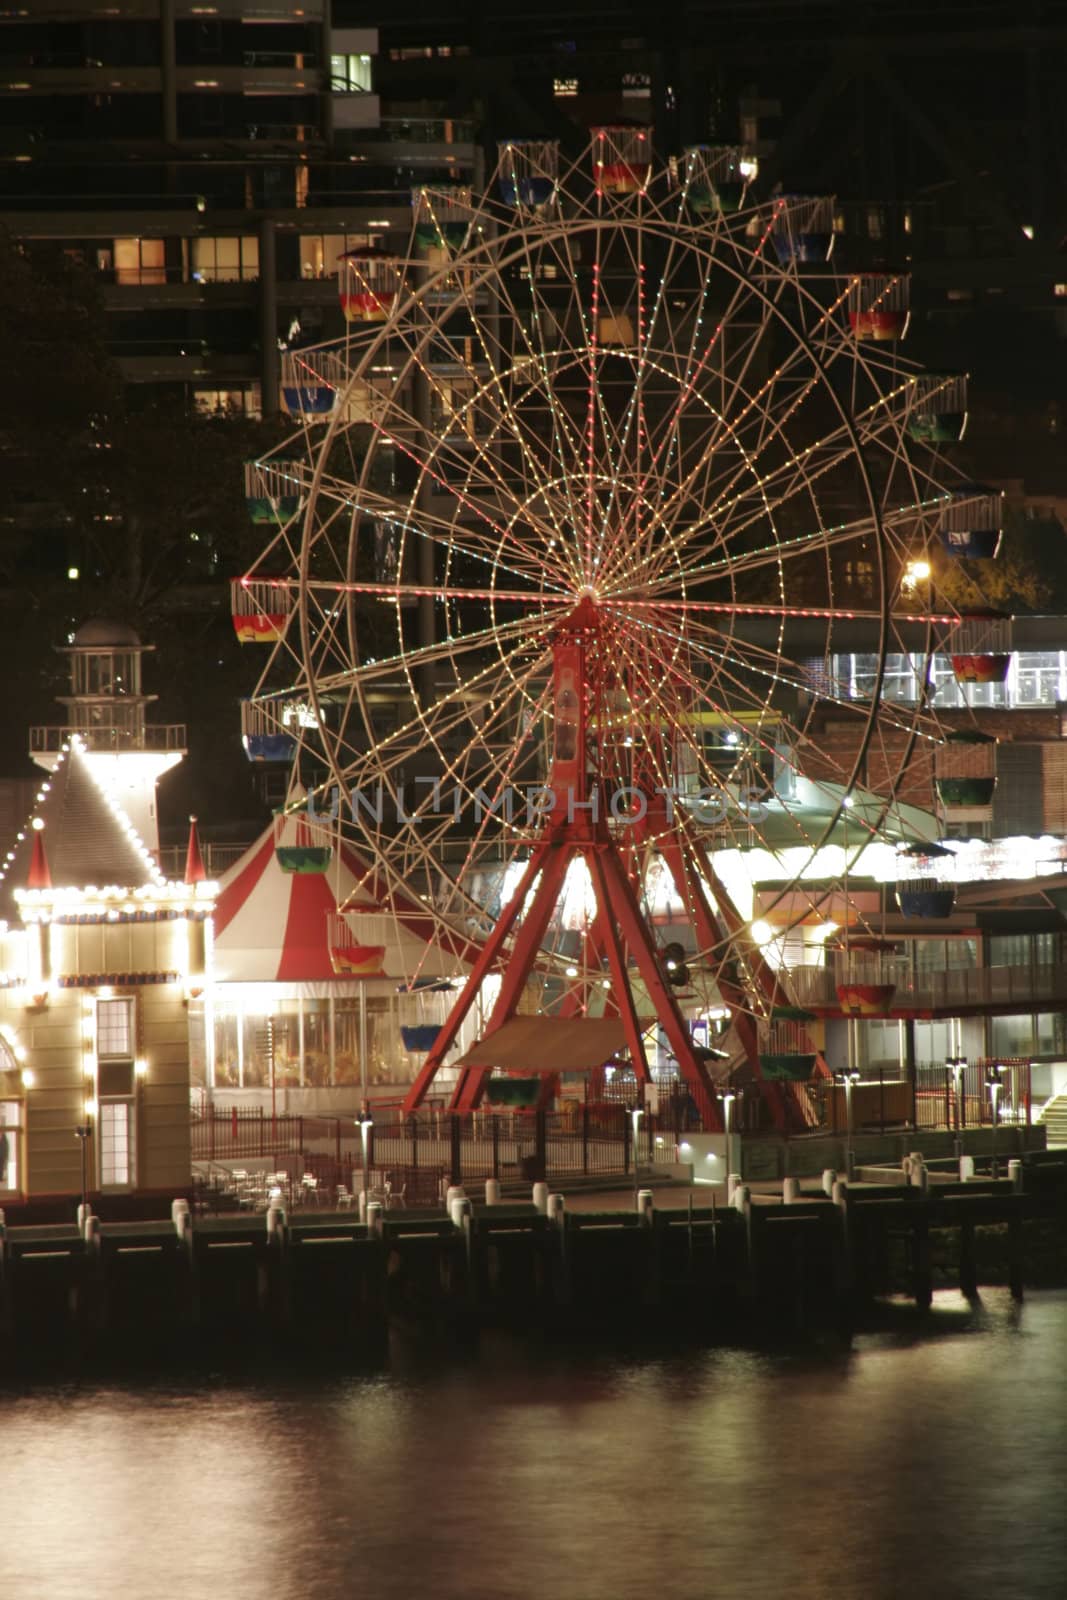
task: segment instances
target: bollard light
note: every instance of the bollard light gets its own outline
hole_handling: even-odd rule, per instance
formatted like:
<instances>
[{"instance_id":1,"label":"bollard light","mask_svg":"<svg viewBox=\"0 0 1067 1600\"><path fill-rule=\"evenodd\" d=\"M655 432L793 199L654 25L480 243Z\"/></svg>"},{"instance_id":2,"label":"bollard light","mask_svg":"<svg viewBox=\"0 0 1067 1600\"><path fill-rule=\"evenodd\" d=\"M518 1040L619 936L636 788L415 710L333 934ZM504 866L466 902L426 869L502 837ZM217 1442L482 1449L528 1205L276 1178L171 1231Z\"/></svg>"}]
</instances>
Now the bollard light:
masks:
<instances>
[{"instance_id":1,"label":"bollard light","mask_svg":"<svg viewBox=\"0 0 1067 1600\"><path fill-rule=\"evenodd\" d=\"M955 1106L954 1113L956 1155L958 1159L962 1153L962 1131L964 1120L962 1093L962 1076L967 1064L966 1058L951 1058L946 1061L946 1066L953 1078Z\"/></svg>"},{"instance_id":2,"label":"bollard light","mask_svg":"<svg viewBox=\"0 0 1067 1600\"><path fill-rule=\"evenodd\" d=\"M1002 1084L999 1076L1004 1070L1002 1064L996 1063L991 1068L987 1077L987 1086L990 1098L992 1119L992 1178L997 1179L999 1175L998 1171L997 1148L998 1119L999 1115L998 1104Z\"/></svg>"},{"instance_id":3,"label":"bollard light","mask_svg":"<svg viewBox=\"0 0 1067 1600\"><path fill-rule=\"evenodd\" d=\"M860 1074L853 1070L841 1073L841 1079L845 1092L846 1124L846 1178L850 1180L854 1177L853 1138L853 1102L852 1093L854 1084L860 1080Z\"/></svg>"},{"instance_id":4,"label":"bollard light","mask_svg":"<svg viewBox=\"0 0 1067 1600\"><path fill-rule=\"evenodd\" d=\"M728 1175L732 1169L731 1151L732 1111L733 1105L737 1097L733 1090L727 1089L718 1093L717 1097L722 1107L723 1115L725 1146L725 1170Z\"/></svg>"},{"instance_id":5,"label":"bollard light","mask_svg":"<svg viewBox=\"0 0 1067 1600\"><path fill-rule=\"evenodd\" d=\"M368 1189L368 1149L370 1129L373 1125L373 1119L369 1109L364 1109L356 1120L356 1124L360 1130L361 1152L362 1193L365 1205Z\"/></svg>"},{"instance_id":6,"label":"bollard light","mask_svg":"<svg viewBox=\"0 0 1067 1600\"><path fill-rule=\"evenodd\" d=\"M635 1210L637 1206L638 1186L638 1133L640 1120L644 1114L643 1107L632 1107L630 1111L632 1134L632 1149L633 1179Z\"/></svg>"}]
</instances>

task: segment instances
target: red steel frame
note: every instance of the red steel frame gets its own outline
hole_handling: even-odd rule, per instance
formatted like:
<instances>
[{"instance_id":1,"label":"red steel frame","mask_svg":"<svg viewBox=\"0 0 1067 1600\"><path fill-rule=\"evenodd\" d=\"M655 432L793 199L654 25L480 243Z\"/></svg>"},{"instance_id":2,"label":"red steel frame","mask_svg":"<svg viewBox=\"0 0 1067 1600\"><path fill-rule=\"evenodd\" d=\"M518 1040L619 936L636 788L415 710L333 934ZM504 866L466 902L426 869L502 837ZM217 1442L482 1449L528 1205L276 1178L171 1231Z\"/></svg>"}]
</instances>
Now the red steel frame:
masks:
<instances>
[{"instance_id":1,"label":"red steel frame","mask_svg":"<svg viewBox=\"0 0 1067 1600\"><path fill-rule=\"evenodd\" d=\"M555 637L553 680L555 741L549 786L553 803L544 830L511 897L475 961L464 986L402 1105L408 1115L421 1104L491 970L501 970L501 987L485 1033L489 1037L515 1015L528 978L534 968L570 862L579 855L587 865L597 904L590 951L607 962L611 985L608 1009L619 1014L637 1081L651 1082L639 1016L628 976L628 959L636 967L686 1083L703 1092L695 1098L717 1118L714 1087L664 972L661 959L618 844L608 828L604 781L587 773L587 721L598 691L593 660L601 629L594 600L584 597ZM702 944L713 949L740 925L706 853L684 822L668 818L662 794L634 833L635 843L651 842L662 853ZM722 973L718 981L751 1068L759 1075L757 1026L737 980ZM452 1095L451 1109L462 1112L478 1106L492 1067L462 1067ZM756 950L752 959L753 974L768 1010L778 992L776 978ZM725 914L717 916L703 888L708 882Z\"/></svg>"}]
</instances>

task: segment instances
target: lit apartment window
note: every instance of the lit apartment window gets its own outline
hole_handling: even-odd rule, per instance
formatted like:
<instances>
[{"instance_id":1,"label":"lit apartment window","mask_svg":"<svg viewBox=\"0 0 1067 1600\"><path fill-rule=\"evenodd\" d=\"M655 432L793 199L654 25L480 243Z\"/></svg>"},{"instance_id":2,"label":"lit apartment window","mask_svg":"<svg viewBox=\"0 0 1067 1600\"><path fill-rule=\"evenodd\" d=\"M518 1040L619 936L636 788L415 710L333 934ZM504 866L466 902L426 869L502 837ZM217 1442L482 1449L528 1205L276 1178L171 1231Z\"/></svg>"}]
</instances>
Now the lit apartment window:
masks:
<instances>
[{"instance_id":1,"label":"lit apartment window","mask_svg":"<svg viewBox=\"0 0 1067 1600\"><path fill-rule=\"evenodd\" d=\"M162 239L123 238L114 240L114 273L116 285L162 284L166 282L164 243Z\"/></svg>"},{"instance_id":2,"label":"lit apartment window","mask_svg":"<svg viewBox=\"0 0 1067 1600\"><path fill-rule=\"evenodd\" d=\"M339 54L331 56L331 88L334 93L367 93L372 91L372 57L364 54Z\"/></svg>"},{"instance_id":3,"label":"lit apartment window","mask_svg":"<svg viewBox=\"0 0 1067 1600\"><path fill-rule=\"evenodd\" d=\"M651 93L651 80L649 74L641 72L630 72L624 74L622 80L622 95L624 99L644 99L649 97Z\"/></svg>"},{"instance_id":4,"label":"lit apartment window","mask_svg":"<svg viewBox=\"0 0 1067 1600\"><path fill-rule=\"evenodd\" d=\"M338 269L338 260L347 251L368 246L372 241L368 235L334 235L308 234L300 237L300 267L301 277L307 279L320 279L333 277Z\"/></svg>"},{"instance_id":5,"label":"lit apartment window","mask_svg":"<svg viewBox=\"0 0 1067 1600\"><path fill-rule=\"evenodd\" d=\"M253 384L246 387L224 388L198 388L193 391L193 406L200 415L221 418L243 416L258 419L262 414L260 385Z\"/></svg>"},{"instance_id":6,"label":"lit apartment window","mask_svg":"<svg viewBox=\"0 0 1067 1600\"><path fill-rule=\"evenodd\" d=\"M259 242L255 236L194 239L192 245L193 279L200 282L254 281L259 277Z\"/></svg>"}]
</instances>

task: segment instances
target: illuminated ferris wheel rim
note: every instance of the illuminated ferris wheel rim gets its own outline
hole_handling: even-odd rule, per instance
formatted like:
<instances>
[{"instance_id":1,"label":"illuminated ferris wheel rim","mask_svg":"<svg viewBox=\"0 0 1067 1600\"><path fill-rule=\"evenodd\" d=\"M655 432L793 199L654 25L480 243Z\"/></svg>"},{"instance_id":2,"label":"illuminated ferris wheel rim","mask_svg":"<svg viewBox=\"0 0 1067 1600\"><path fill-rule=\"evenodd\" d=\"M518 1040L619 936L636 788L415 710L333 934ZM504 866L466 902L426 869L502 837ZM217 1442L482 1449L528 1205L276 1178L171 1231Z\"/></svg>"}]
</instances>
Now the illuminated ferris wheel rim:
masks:
<instances>
[{"instance_id":1,"label":"illuminated ferris wheel rim","mask_svg":"<svg viewBox=\"0 0 1067 1600\"><path fill-rule=\"evenodd\" d=\"M310 503L303 525L308 534L302 543L296 578L280 580L299 593L301 655L307 663L306 687L313 702L318 692L348 694L365 714L364 694L391 676L404 686L405 697L416 710L395 741L398 748L405 738L422 731L429 749L436 749L441 730L419 700L414 677L419 661L453 654L458 685L444 696L447 716L454 719L469 703L515 692L523 695L532 675L546 676L553 632L595 593L597 611L624 632L659 625L674 633L693 634L698 624L714 625L721 649L748 617L779 632L795 619L868 624L879 633L870 643L878 659L879 674L884 670L885 634L888 624L928 628L932 625L951 625L954 617L916 609L901 612L885 578L887 534L903 539L911 511L887 507L867 476L864 487L871 514L839 534L843 543L876 533L874 554L881 573L878 606L869 610L843 605L834 595L824 604L795 604L739 599L720 600L709 586L728 580L737 563L724 556L721 571L665 572L652 592L642 581L600 580L578 569L566 584L547 574L542 563L539 585L524 589L528 574L515 583L502 559L491 563L487 583L457 572L454 560L472 553L461 545L465 530L459 519L458 496L451 496L452 516L434 521L418 506L418 490L405 491L400 500L375 499L370 484L370 455L390 437L390 421L401 420L398 436L413 419L387 398L384 412L371 416L371 447L356 476L337 486L337 520L325 536L338 542L338 576L330 576L314 563L315 514ZM473 237L468 247L435 269L421 266L427 281L406 288L405 299L395 301L390 318L358 343L358 356L337 396L327 428L314 424L315 453L309 501L325 506L336 489L329 483L329 449L349 431L350 401L383 352L405 342L396 335L404 331L407 342L397 373L397 389L412 376L450 316L468 312L476 323L483 316L498 275L521 267L538 248L557 248L573 235L595 232L598 242L608 230L641 230L649 243L648 256L677 250L698 263L690 291L691 311L710 293L716 267L723 267L721 282L728 291L720 297L729 304L731 292L758 302L767 319L785 332L794 362L811 368L813 384L822 383L832 399L838 425L833 434L849 445L840 458L852 461L859 455L861 469L866 465L864 451L881 449L883 440L871 436L880 428L888 439L900 432L904 396L913 376L900 370L895 352L863 349L836 318L849 275L821 271L808 279L767 256L753 256L759 243L739 234L737 220L721 221L710 227L657 212L648 198L625 205L611 204L600 217L580 210L574 215L534 218L508 213L509 228L497 235ZM634 341L634 348L597 349L596 326L581 299L581 285L573 280L542 289L534 282L530 289L534 304L546 304L549 295L562 294L569 319L559 324L560 349L530 350L520 363L497 367L476 357L483 370L470 370L474 393L462 405L459 421L449 420L440 439L425 442L426 453L419 474L451 448L450 436L463 422L463 413L472 414L479 399L496 399L495 438L507 441L507 406L514 393L540 395L536 385L551 384L555 375L568 368L572 374L582 371L593 347L596 362L610 363L612 372L643 370L658 382L685 384L688 353L683 342L667 341L661 352L652 333ZM342 611L345 598L370 600L394 618L398 638L403 642L403 611L409 601L425 601L445 610L449 629L464 627L464 609L472 603L485 605L490 625L470 636L450 634L425 652L402 650L385 660L354 658L344 670L329 671L330 652L340 635L335 632L321 648L318 630L329 626L330 614ZM382 584L361 578L355 557L366 550L365 520L378 516L399 525L402 541L426 540L447 552L451 579L443 576L431 585L399 580ZM845 393L839 393L829 376L838 360L846 364L842 371L863 369L877 394L868 409L881 414L865 421L856 417ZM833 535L821 520L811 533L790 539L774 530L774 541L757 555L763 564L779 565L792 559L792 548L803 549L815 543L822 552ZM512 489L507 530L534 544L547 530L533 517L535 493L527 484L525 500ZM495 646L523 658L516 671L527 683L506 684L493 662L488 670L478 665L464 689L462 662L476 660L478 650L492 651ZM356 771L359 763L351 740L346 748L340 737L331 748L330 759L339 775ZM625 467L611 474L600 464L591 479L598 489L614 490ZM561 467L555 477L542 480L541 492L563 498L566 473ZM767 220L773 213L774 203L745 208L740 225L753 216ZM691 404L714 410L712 400L695 389ZM866 706L848 708L856 715L868 714L875 695L869 694ZM460 493L470 496L472 475L460 480ZM829 308L821 297L829 284L836 297ZM761 670L768 681L774 673L768 655ZM333 345L357 354L355 343ZM575 525L568 534L577 543L581 530ZM839 787L842 798L856 777ZM461 285L449 287L448 280L459 277ZM361 771L373 771L373 756ZM874 724L868 720L866 735L869 740ZM720 413L718 418L725 428L730 420ZM581 272L589 273L592 264L583 263ZM794 672L792 687L802 687ZM386 781L395 781L395 773L386 773ZM582 339L573 343L576 328ZM890 795L885 810L894 803Z\"/></svg>"}]
</instances>

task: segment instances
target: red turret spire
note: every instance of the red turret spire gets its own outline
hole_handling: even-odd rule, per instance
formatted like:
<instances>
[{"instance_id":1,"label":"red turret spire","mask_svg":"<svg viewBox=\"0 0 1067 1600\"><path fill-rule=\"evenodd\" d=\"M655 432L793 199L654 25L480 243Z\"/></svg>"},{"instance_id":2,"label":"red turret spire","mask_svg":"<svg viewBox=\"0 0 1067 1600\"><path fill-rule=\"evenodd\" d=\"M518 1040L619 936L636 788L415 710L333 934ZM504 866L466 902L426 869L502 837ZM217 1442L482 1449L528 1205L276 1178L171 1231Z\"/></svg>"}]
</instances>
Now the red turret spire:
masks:
<instances>
[{"instance_id":1,"label":"red turret spire","mask_svg":"<svg viewBox=\"0 0 1067 1600\"><path fill-rule=\"evenodd\" d=\"M53 886L43 841L43 832L44 824L41 818L34 818L33 823L34 832L31 858L27 882L27 887L31 889L47 889Z\"/></svg>"},{"instance_id":2,"label":"red turret spire","mask_svg":"<svg viewBox=\"0 0 1067 1600\"><path fill-rule=\"evenodd\" d=\"M184 880L185 884L193 884L205 881L206 873L201 853L196 824L197 820L196 815L189 815L190 826Z\"/></svg>"}]
</instances>

